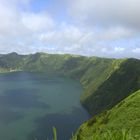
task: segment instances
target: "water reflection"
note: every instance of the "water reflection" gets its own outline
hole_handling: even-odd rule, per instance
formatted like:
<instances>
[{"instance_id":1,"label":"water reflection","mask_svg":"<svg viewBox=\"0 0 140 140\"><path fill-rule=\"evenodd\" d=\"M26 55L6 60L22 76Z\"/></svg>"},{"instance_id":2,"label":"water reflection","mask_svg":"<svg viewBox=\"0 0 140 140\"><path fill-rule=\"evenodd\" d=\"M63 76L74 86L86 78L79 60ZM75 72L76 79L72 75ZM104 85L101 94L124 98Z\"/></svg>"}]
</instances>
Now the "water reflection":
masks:
<instances>
[{"instance_id":1,"label":"water reflection","mask_svg":"<svg viewBox=\"0 0 140 140\"><path fill-rule=\"evenodd\" d=\"M29 140L34 140L36 138L39 140L46 139L45 137L52 139L52 128L54 125L57 129L58 135L58 139L61 140L68 140L72 136L72 132L74 132L77 128L79 126L86 120L84 119L88 119L88 115L85 111L85 113L83 113L83 109L79 108L73 108L72 112L70 113L66 113L62 114L58 113L50 114L46 114L45 116L38 118L35 120L36 128L33 132L29 134L28 139Z\"/></svg>"}]
</instances>

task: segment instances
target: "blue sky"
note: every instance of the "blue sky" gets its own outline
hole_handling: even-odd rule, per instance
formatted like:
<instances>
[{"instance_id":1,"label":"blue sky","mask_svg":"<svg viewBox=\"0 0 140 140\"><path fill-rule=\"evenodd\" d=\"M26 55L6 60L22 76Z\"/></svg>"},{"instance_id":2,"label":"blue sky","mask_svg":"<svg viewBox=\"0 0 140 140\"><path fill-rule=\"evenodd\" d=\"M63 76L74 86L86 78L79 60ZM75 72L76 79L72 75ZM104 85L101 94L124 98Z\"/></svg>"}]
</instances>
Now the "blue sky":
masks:
<instances>
[{"instance_id":1,"label":"blue sky","mask_svg":"<svg viewBox=\"0 0 140 140\"><path fill-rule=\"evenodd\" d=\"M5 53L16 52L22 54L26 54L39 52L58 53L65 53L85 55L90 56L113 57L117 58L128 57L133 57L140 58L140 15L139 17L140 9L140 0L118 0L120 1L108 0L105 1L101 0L0 0L0 52Z\"/></svg>"}]
</instances>

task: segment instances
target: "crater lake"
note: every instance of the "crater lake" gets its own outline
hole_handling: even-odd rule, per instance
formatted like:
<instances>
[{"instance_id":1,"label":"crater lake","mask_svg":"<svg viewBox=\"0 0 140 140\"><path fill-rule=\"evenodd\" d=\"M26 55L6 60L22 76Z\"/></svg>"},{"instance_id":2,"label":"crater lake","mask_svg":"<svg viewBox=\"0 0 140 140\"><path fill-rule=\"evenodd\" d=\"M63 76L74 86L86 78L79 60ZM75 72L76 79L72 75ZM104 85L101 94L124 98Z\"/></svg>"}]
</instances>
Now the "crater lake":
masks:
<instances>
[{"instance_id":1,"label":"crater lake","mask_svg":"<svg viewBox=\"0 0 140 140\"><path fill-rule=\"evenodd\" d=\"M52 133L52 127L56 127L58 135L58 140L69 140L73 133L79 126L81 124L89 118L88 114L85 110L80 103L80 97L82 93L83 89L79 82L70 78L54 76L50 76L46 74L42 73L15 72L11 73L0 74L0 139L3 140L47 140L47 138L52 139L53 134Z\"/></svg>"}]
</instances>

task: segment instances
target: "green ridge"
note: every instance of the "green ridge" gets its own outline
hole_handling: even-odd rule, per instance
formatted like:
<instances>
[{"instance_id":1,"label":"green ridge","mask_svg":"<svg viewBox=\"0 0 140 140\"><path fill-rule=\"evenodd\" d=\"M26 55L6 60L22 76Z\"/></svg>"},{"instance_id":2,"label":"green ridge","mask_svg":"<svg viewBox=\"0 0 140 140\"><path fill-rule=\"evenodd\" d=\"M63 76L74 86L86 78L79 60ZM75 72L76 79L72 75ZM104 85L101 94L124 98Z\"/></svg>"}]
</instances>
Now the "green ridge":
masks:
<instances>
[{"instance_id":1,"label":"green ridge","mask_svg":"<svg viewBox=\"0 0 140 140\"><path fill-rule=\"evenodd\" d=\"M136 59L128 59L122 62L119 68L114 71L109 78L97 88L96 89L96 90L91 91L92 93L90 96L83 101L84 106L88 109L90 113L95 115L96 114L100 113L103 111L111 108L122 100L124 99L131 94L139 89L140 89L140 61ZM92 86L94 87L94 83Z\"/></svg>"},{"instance_id":2,"label":"green ridge","mask_svg":"<svg viewBox=\"0 0 140 140\"><path fill-rule=\"evenodd\" d=\"M140 90L139 90L128 97L117 105L112 109L94 117L88 121L83 124L79 129L73 138L73 140L93 140L98 136L102 137L108 131L118 134L118 138L122 130L131 131L131 135L134 137L140 138Z\"/></svg>"}]
</instances>

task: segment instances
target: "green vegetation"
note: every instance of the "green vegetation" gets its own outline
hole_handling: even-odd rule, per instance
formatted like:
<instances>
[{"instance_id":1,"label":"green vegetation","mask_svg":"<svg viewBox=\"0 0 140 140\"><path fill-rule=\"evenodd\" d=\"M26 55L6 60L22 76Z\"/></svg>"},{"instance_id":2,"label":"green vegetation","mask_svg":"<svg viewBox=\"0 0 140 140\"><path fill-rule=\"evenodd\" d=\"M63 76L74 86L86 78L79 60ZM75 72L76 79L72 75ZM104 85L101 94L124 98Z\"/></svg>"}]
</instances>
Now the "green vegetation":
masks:
<instances>
[{"instance_id":1,"label":"green vegetation","mask_svg":"<svg viewBox=\"0 0 140 140\"><path fill-rule=\"evenodd\" d=\"M91 139L96 140L140 140L138 136L132 136L131 131L129 131L123 130L119 132L117 131L111 132L113 131L108 131L102 135L101 136L99 135L95 136L95 139L94 137Z\"/></svg>"},{"instance_id":2,"label":"green vegetation","mask_svg":"<svg viewBox=\"0 0 140 140\"><path fill-rule=\"evenodd\" d=\"M135 59L128 59L121 63L121 64L118 69L113 72L109 78L105 81L95 90L91 91L93 93L83 101L82 102L83 104L88 110L92 115L98 114L105 110L110 109L118 103L130 95L134 92L140 89L140 61ZM92 86L94 87L94 83Z\"/></svg>"},{"instance_id":3,"label":"green vegetation","mask_svg":"<svg viewBox=\"0 0 140 140\"><path fill-rule=\"evenodd\" d=\"M95 138L97 137L95 136L100 136L101 138L105 136L106 136L107 130L108 130L114 135L116 135L116 137L120 137L119 133L121 133L120 130L124 129L127 133L130 129L131 131L131 137L136 138L134 137L140 138L140 91L137 91L128 97L113 108L111 110L107 111L104 112L94 117L88 121L83 124L79 129L76 134L73 140L91 140ZM117 140L119 140L118 138ZM129 138L129 135L128 136Z\"/></svg>"},{"instance_id":4,"label":"green vegetation","mask_svg":"<svg viewBox=\"0 0 140 140\"><path fill-rule=\"evenodd\" d=\"M140 140L140 138L136 135L137 136L132 136L131 131L130 131L123 130L119 132L117 131L111 132L113 131L106 131L104 134L100 135L91 136L90 140ZM57 135L56 128L53 128L53 133L54 137L53 140L57 140ZM78 140L78 138L73 136L74 137L70 140ZM87 140L87 137L84 139ZM81 140L81 138L79 139ZM49 140L48 138L47 140Z\"/></svg>"},{"instance_id":5,"label":"green vegetation","mask_svg":"<svg viewBox=\"0 0 140 140\"><path fill-rule=\"evenodd\" d=\"M19 71L23 65L23 60L24 60L26 56L24 55L19 55L16 53L12 53L5 55L1 55L0 58L0 71L3 70L5 70L7 72L11 70L14 70Z\"/></svg>"},{"instance_id":6,"label":"green vegetation","mask_svg":"<svg viewBox=\"0 0 140 140\"><path fill-rule=\"evenodd\" d=\"M57 131L55 127L53 127L53 139L51 140L57 140ZM36 138L35 140L37 140ZM49 140L48 138L47 140Z\"/></svg>"},{"instance_id":7,"label":"green vegetation","mask_svg":"<svg viewBox=\"0 0 140 140\"><path fill-rule=\"evenodd\" d=\"M131 132L129 131L123 130L119 132L115 131L117 132L107 131L104 133L105 134L92 136L89 138L91 139L85 138L85 140L140 140L140 138L137 136L132 136ZM81 140L81 138L77 139L79 138L73 138L73 140Z\"/></svg>"},{"instance_id":8,"label":"green vegetation","mask_svg":"<svg viewBox=\"0 0 140 140\"><path fill-rule=\"evenodd\" d=\"M53 133L54 137L53 140L57 140L57 132L55 127L53 127Z\"/></svg>"},{"instance_id":9,"label":"green vegetation","mask_svg":"<svg viewBox=\"0 0 140 140\"><path fill-rule=\"evenodd\" d=\"M84 107L88 110L90 114L95 116L81 126L75 135L74 140L91 140L97 136L106 140L110 140L108 135L111 135L107 131L111 132L115 140L116 135L115 131L118 131L121 135L120 129L121 131L123 127L126 131L131 130L132 138L136 135L140 136L140 102L140 91L138 91L140 88L140 60L134 59L112 59L93 57L87 57L75 55L62 55L54 54L38 53L31 55L19 55L15 53L13 53L6 55L0 55L0 72L20 71L39 72L44 72L47 74L52 74L71 77L75 79L80 81L84 88L84 92L81 98L81 102ZM127 140L131 139L127 134ZM122 137L118 135L118 133L117 136ZM107 139L104 137L108 137Z\"/></svg>"}]
</instances>

